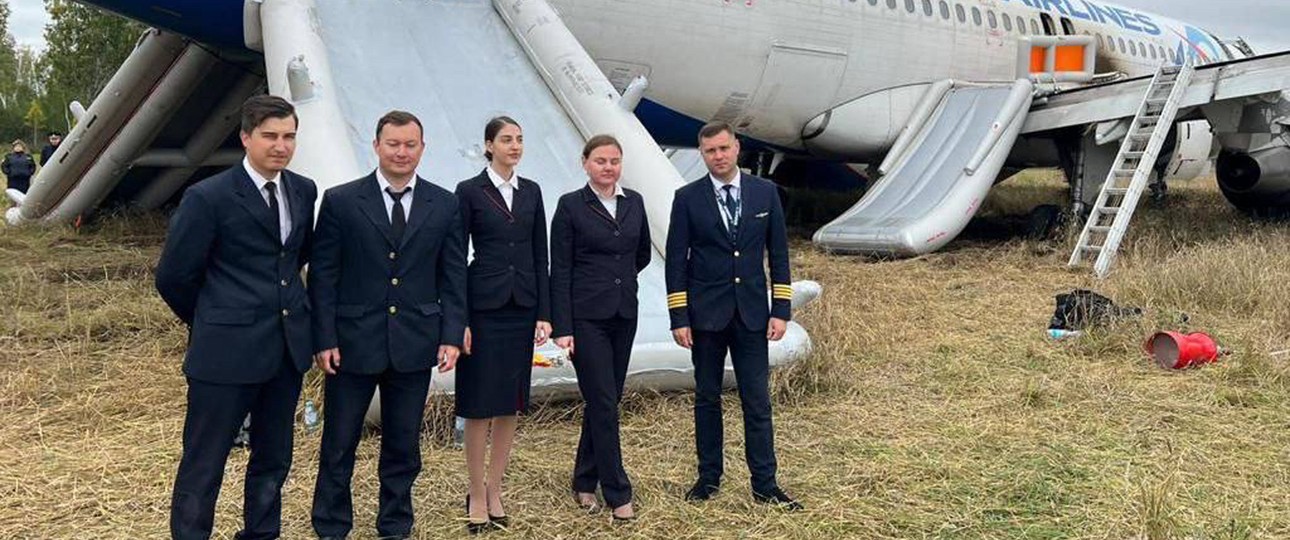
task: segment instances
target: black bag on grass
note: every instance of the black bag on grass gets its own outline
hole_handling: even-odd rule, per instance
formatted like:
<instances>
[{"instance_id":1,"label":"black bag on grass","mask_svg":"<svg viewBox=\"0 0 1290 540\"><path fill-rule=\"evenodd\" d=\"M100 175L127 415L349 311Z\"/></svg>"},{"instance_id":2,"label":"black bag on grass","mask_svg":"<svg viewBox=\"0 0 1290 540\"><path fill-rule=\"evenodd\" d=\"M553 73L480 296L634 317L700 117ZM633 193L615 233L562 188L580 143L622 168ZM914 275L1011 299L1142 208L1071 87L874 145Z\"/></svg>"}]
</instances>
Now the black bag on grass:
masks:
<instances>
[{"instance_id":1,"label":"black bag on grass","mask_svg":"<svg viewBox=\"0 0 1290 540\"><path fill-rule=\"evenodd\" d=\"M1080 330L1116 319L1140 316L1141 310L1137 308L1116 306L1109 298L1089 290L1076 289L1068 293L1056 295L1056 308L1049 325L1049 329Z\"/></svg>"}]
</instances>

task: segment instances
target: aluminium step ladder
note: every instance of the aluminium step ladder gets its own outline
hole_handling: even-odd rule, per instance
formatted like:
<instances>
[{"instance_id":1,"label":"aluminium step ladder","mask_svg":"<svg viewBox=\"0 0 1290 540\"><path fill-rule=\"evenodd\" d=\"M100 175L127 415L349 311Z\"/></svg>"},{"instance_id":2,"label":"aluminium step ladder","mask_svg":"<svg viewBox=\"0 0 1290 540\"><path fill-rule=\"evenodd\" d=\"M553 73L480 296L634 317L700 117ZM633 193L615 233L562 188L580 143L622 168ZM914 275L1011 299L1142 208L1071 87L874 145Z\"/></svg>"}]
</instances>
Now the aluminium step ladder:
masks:
<instances>
[{"instance_id":1,"label":"aluminium step ladder","mask_svg":"<svg viewBox=\"0 0 1290 540\"><path fill-rule=\"evenodd\" d=\"M1068 263L1070 267L1078 266L1095 253L1094 274L1103 279L1110 271L1141 195L1146 187L1159 153L1174 123L1182 97L1189 85L1194 69L1193 60L1189 57L1180 65L1163 64L1154 76L1105 180Z\"/></svg>"}]
</instances>

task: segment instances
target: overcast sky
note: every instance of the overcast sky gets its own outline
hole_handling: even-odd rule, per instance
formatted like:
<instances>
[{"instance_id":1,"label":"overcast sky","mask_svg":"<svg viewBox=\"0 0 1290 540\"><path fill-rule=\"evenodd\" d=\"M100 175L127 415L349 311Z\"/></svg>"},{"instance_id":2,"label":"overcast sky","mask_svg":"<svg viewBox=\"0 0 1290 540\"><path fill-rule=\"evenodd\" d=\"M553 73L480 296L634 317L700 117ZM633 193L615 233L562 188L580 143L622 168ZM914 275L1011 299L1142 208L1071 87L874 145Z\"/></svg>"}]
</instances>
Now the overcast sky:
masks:
<instances>
[{"instance_id":1,"label":"overcast sky","mask_svg":"<svg viewBox=\"0 0 1290 540\"><path fill-rule=\"evenodd\" d=\"M1242 36L1261 53L1290 49L1290 0L1115 0L1114 3L1164 15L1195 24L1216 34L1222 39ZM43 0L8 0L12 13L9 23L10 30L20 45L28 45L38 49L44 49L43 29L46 19Z\"/></svg>"}]
</instances>

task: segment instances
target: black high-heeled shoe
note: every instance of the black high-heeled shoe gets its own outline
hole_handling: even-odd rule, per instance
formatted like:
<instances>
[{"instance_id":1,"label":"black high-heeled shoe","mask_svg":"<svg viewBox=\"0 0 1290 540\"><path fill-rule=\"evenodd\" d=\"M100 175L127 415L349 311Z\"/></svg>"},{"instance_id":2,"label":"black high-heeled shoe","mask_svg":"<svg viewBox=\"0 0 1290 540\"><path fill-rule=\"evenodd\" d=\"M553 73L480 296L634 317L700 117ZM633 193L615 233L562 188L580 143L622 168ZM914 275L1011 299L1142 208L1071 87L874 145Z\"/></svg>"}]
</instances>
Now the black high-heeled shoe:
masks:
<instances>
[{"instance_id":1,"label":"black high-heeled shoe","mask_svg":"<svg viewBox=\"0 0 1290 540\"><path fill-rule=\"evenodd\" d=\"M465 504L467 519L466 527L469 534L473 535L482 533L487 531L494 525L490 515L490 520L481 522L470 521L469 508L470 500L470 496L468 493L465 498Z\"/></svg>"},{"instance_id":2,"label":"black high-heeled shoe","mask_svg":"<svg viewBox=\"0 0 1290 540\"><path fill-rule=\"evenodd\" d=\"M489 522L499 527L504 528L509 525L509 516L505 515L497 516L493 515L490 510L488 514Z\"/></svg>"}]
</instances>

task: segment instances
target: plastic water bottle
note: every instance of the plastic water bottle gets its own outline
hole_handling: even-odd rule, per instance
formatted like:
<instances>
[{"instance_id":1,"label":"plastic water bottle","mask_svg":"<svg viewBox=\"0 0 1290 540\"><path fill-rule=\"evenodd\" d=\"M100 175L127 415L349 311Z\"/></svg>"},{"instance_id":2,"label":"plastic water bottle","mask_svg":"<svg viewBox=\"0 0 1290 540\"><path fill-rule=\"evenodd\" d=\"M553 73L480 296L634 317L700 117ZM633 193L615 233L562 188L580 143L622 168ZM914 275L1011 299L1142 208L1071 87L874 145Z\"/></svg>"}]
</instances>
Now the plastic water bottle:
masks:
<instances>
[{"instance_id":1,"label":"plastic water bottle","mask_svg":"<svg viewBox=\"0 0 1290 540\"><path fill-rule=\"evenodd\" d=\"M1051 328L1047 330L1047 334L1050 339L1057 340L1061 340L1079 337L1084 333L1082 331L1061 329L1055 328Z\"/></svg>"},{"instance_id":2,"label":"plastic water bottle","mask_svg":"<svg viewBox=\"0 0 1290 540\"><path fill-rule=\"evenodd\" d=\"M312 433L317 431L320 426L320 421L317 409L312 399L308 399L305 403L303 413L303 422L306 433Z\"/></svg>"},{"instance_id":3,"label":"plastic water bottle","mask_svg":"<svg viewBox=\"0 0 1290 540\"><path fill-rule=\"evenodd\" d=\"M459 449L464 447L464 438L465 418L457 416L454 421L453 440L452 447Z\"/></svg>"}]
</instances>

